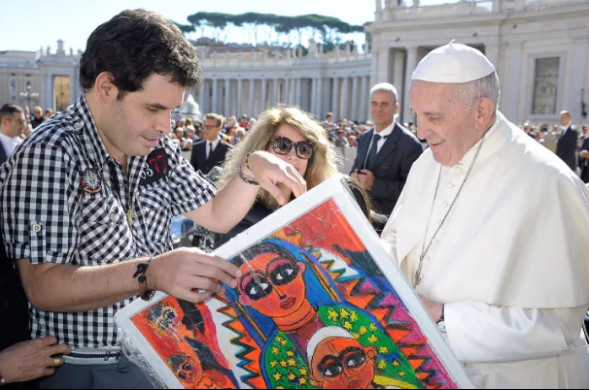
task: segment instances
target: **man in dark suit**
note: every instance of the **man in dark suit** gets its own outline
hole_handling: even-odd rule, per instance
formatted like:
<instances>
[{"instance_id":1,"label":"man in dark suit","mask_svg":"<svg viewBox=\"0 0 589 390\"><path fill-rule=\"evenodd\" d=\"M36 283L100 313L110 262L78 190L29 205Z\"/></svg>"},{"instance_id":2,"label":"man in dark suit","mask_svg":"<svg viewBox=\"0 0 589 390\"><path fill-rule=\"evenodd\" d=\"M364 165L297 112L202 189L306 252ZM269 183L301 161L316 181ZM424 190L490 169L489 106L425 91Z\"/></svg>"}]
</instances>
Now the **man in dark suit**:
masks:
<instances>
[{"instance_id":1,"label":"man in dark suit","mask_svg":"<svg viewBox=\"0 0 589 390\"><path fill-rule=\"evenodd\" d=\"M24 111L20 106L6 104L0 108L0 166L5 163L12 154L16 147L23 141L19 137L26 128L27 124Z\"/></svg>"},{"instance_id":2,"label":"man in dark suit","mask_svg":"<svg viewBox=\"0 0 589 390\"><path fill-rule=\"evenodd\" d=\"M234 147L222 141L220 137L223 121L222 117L216 114L208 114L205 118L204 126L205 140L194 145L191 159L191 163L196 171L200 171L205 175L209 174L212 169L216 166L222 166L228 153Z\"/></svg>"},{"instance_id":3,"label":"man in dark suit","mask_svg":"<svg viewBox=\"0 0 589 390\"><path fill-rule=\"evenodd\" d=\"M575 172L576 172L578 165L577 146L578 148L579 133L578 129L572 124L572 115L567 111L563 111L561 114L561 124L563 127L563 132L558 141L556 154Z\"/></svg>"},{"instance_id":4,"label":"man in dark suit","mask_svg":"<svg viewBox=\"0 0 589 390\"><path fill-rule=\"evenodd\" d=\"M364 189L368 191L376 212L387 216L391 214L403 189L413 163L419 158L423 151L422 143L410 132L394 121L399 109L397 92L394 86L387 83L375 85L371 92L371 112L376 127L360 136L358 154L351 176L358 180Z\"/></svg>"}]
</instances>

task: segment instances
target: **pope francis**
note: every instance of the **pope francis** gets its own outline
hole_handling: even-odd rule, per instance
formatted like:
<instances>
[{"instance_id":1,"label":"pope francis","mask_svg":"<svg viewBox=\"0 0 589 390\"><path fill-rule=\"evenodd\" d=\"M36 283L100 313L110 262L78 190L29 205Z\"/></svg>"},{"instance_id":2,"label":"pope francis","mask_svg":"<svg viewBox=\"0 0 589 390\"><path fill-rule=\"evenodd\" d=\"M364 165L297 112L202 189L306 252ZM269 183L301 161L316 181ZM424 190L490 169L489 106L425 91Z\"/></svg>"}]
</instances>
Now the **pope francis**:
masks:
<instances>
[{"instance_id":1,"label":"pope francis","mask_svg":"<svg viewBox=\"0 0 589 390\"><path fill-rule=\"evenodd\" d=\"M383 234L383 241L420 296L476 387L483 388L589 388L589 355L585 339L581 336L583 320L589 306L589 190L561 160L507 120L498 110L499 82L495 68L481 52L461 44L452 43L435 50L422 60L413 74L410 89L410 105L416 116L419 139L426 139L430 147L413 166L403 193Z\"/></svg>"}]
</instances>

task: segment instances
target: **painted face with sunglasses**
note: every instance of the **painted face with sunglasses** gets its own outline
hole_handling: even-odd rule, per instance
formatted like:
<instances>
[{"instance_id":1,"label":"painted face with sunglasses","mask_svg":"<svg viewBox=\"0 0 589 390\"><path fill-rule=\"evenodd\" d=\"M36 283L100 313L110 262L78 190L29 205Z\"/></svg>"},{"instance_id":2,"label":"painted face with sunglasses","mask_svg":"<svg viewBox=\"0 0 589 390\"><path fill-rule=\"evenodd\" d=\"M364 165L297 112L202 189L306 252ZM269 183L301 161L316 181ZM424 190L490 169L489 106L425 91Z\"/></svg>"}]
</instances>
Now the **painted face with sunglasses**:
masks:
<instances>
[{"instance_id":1,"label":"painted face with sunglasses","mask_svg":"<svg viewBox=\"0 0 589 390\"><path fill-rule=\"evenodd\" d=\"M281 124L268 145L267 151L294 166L300 174L304 177L308 167L316 151L316 145L309 141L302 136L298 130L286 124Z\"/></svg>"},{"instance_id":2,"label":"painted face with sunglasses","mask_svg":"<svg viewBox=\"0 0 589 390\"><path fill-rule=\"evenodd\" d=\"M284 322L290 322L295 323L299 320L298 313L306 314L310 311L305 308L310 305L306 297L306 286L303 275L306 269L305 264L286 259L275 253L265 253L257 256L242 267L244 275L238 282L238 286L240 294L240 303L253 309L268 317Z\"/></svg>"},{"instance_id":3,"label":"painted face with sunglasses","mask_svg":"<svg viewBox=\"0 0 589 390\"><path fill-rule=\"evenodd\" d=\"M357 340L334 337L324 340L316 349L311 365L313 377L311 381L314 387L325 389L372 389L376 387L373 384L375 373L375 359L377 355L377 351L375 347L364 347Z\"/></svg>"}]
</instances>

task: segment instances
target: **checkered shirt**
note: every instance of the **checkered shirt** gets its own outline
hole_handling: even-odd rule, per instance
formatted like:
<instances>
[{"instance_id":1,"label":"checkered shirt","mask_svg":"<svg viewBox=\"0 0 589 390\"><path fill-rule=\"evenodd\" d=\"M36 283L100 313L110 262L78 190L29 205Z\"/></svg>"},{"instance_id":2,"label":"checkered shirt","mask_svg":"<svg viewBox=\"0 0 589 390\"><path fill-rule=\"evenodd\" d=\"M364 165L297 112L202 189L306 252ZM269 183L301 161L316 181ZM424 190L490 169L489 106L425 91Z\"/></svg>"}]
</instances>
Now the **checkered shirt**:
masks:
<instances>
[{"instance_id":1,"label":"checkered shirt","mask_svg":"<svg viewBox=\"0 0 589 390\"><path fill-rule=\"evenodd\" d=\"M215 194L215 188L182 157L179 145L167 137L163 138L154 152L148 157L130 157L128 162L129 174L128 179L124 174L122 165L110 157L99 135L84 96L75 105L42 125L20 146L0 171L2 227L8 257L14 259L29 259L33 265L53 263L95 267L162 253L172 250L171 221L173 217L195 210L210 201ZM128 299L110 307L83 313L66 313L46 312L31 308L33 338L56 336L60 342L76 347L95 348L120 345L120 340L114 320L115 314L134 300ZM98 173L102 181L99 191L93 194L83 180L93 170ZM128 223L129 202L134 215L132 227ZM154 161L151 155L158 152L161 160L165 151L166 161Z\"/></svg>"}]
</instances>

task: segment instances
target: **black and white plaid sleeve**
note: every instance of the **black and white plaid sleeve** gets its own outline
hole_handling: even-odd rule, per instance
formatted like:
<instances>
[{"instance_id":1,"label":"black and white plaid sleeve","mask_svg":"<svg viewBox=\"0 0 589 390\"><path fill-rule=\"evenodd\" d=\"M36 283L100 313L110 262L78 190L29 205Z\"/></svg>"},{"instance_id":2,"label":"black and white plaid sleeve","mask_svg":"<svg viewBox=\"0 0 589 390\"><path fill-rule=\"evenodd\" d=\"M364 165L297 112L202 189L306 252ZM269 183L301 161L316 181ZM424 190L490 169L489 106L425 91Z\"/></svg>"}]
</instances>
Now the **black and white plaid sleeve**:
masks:
<instances>
[{"instance_id":1,"label":"black and white plaid sleeve","mask_svg":"<svg viewBox=\"0 0 589 390\"><path fill-rule=\"evenodd\" d=\"M203 176L200 172L196 172L187 160L182 156L180 146L170 141L169 146L170 151L169 156L170 171L168 176L172 195L172 216L178 216L193 211L207 204L216 194L216 187Z\"/></svg>"},{"instance_id":2,"label":"black and white plaid sleeve","mask_svg":"<svg viewBox=\"0 0 589 390\"><path fill-rule=\"evenodd\" d=\"M74 204L74 187L71 175L75 170L73 160L58 144L41 142L23 144L2 170L2 229L8 256L14 259L29 259L33 265L48 263L66 264L71 263L78 238L78 234L71 214Z\"/></svg>"}]
</instances>

